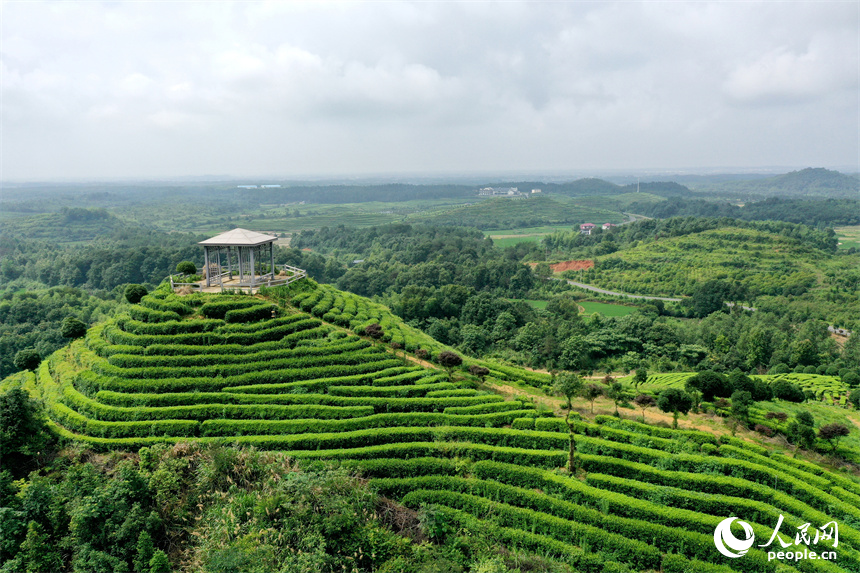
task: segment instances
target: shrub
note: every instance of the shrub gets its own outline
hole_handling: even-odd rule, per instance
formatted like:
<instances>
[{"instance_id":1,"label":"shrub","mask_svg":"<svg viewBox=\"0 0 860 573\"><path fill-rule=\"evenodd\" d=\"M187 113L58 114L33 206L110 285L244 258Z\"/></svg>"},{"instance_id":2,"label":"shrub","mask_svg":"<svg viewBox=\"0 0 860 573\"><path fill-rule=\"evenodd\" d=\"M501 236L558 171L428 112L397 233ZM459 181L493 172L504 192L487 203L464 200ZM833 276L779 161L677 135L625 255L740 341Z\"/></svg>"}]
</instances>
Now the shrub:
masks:
<instances>
[{"instance_id":1,"label":"shrub","mask_svg":"<svg viewBox=\"0 0 860 573\"><path fill-rule=\"evenodd\" d=\"M512 423L512 429L531 430L535 428L535 418L515 418Z\"/></svg>"},{"instance_id":2,"label":"shrub","mask_svg":"<svg viewBox=\"0 0 860 573\"><path fill-rule=\"evenodd\" d=\"M785 380L776 380L771 386L774 398L797 403L803 402L806 397L800 387Z\"/></svg>"},{"instance_id":3,"label":"shrub","mask_svg":"<svg viewBox=\"0 0 860 573\"><path fill-rule=\"evenodd\" d=\"M469 366L469 373L479 378L483 381L488 374L490 373L490 369L474 364Z\"/></svg>"},{"instance_id":4,"label":"shrub","mask_svg":"<svg viewBox=\"0 0 860 573\"><path fill-rule=\"evenodd\" d=\"M437 357L437 362L445 368L450 374L452 370L462 364L462 357L453 352L446 350L439 353Z\"/></svg>"},{"instance_id":5,"label":"shrub","mask_svg":"<svg viewBox=\"0 0 860 573\"><path fill-rule=\"evenodd\" d=\"M260 304L259 300L254 299L248 300L243 300L220 300L205 304L201 307L200 312L204 317L212 319L224 319L226 314L231 310L244 309L255 306Z\"/></svg>"},{"instance_id":6,"label":"shrub","mask_svg":"<svg viewBox=\"0 0 860 573\"><path fill-rule=\"evenodd\" d=\"M367 325L364 329L364 334L374 339L374 340L378 340L383 337L384 333L382 326L378 323L372 323L374 324Z\"/></svg>"},{"instance_id":7,"label":"shrub","mask_svg":"<svg viewBox=\"0 0 860 573\"><path fill-rule=\"evenodd\" d=\"M760 424L756 424L754 427L754 431L764 435L770 437L774 435L774 430L768 426Z\"/></svg>"},{"instance_id":8,"label":"shrub","mask_svg":"<svg viewBox=\"0 0 860 573\"><path fill-rule=\"evenodd\" d=\"M836 451L839 439L850 434L850 430L846 425L839 423L832 423L821 427L819 430L819 437L824 440L830 443L834 452Z\"/></svg>"},{"instance_id":9,"label":"shrub","mask_svg":"<svg viewBox=\"0 0 860 573\"><path fill-rule=\"evenodd\" d=\"M196 273L197 269L195 263L188 261L183 261L178 263L176 269L177 272L184 275L192 275Z\"/></svg>"},{"instance_id":10,"label":"shrub","mask_svg":"<svg viewBox=\"0 0 860 573\"><path fill-rule=\"evenodd\" d=\"M132 304L138 304L142 298L148 294L147 289L143 285L137 284L130 284L126 286L124 291L124 295L127 301Z\"/></svg>"},{"instance_id":11,"label":"shrub","mask_svg":"<svg viewBox=\"0 0 860 573\"><path fill-rule=\"evenodd\" d=\"M65 338L75 339L83 337L86 333L87 325L83 322L71 316L67 316L63 321L61 327L61 335Z\"/></svg>"},{"instance_id":12,"label":"shrub","mask_svg":"<svg viewBox=\"0 0 860 573\"><path fill-rule=\"evenodd\" d=\"M269 318L273 318L276 313L276 308L270 303L265 303L247 308L237 309L227 311L224 318L227 323L242 323L255 322Z\"/></svg>"},{"instance_id":13,"label":"shrub","mask_svg":"<svg viewBox=\"0 0 860 573\"><path fill-rule=\"evenodd\" d=\"M786 374L790 372L788 365L784 363L779 363L769 369L768 374Z\"/></svg>"},{"instance_id":14,"label":"shrub","mask_svg":"<svg viewBox=\"0 0 860 573\"><path fill-rule=\"evenodd\" d=\"M842 381L847 385L852 388L857 387L860 383L860 374L854 371L850 371L841 376Z\"/></svg>"},{"instance_id":15,"label":"shrub","mask_svg":"<svg viewBox=\"0 0 860 573\"><path fill-rule=\"evenodd\" d=\"M35 349L31 348L19 350L15 355L13 361L14 365L21 370L35 370L39 365L41 361L41 356Z\"/></svg>"}]
</instances>

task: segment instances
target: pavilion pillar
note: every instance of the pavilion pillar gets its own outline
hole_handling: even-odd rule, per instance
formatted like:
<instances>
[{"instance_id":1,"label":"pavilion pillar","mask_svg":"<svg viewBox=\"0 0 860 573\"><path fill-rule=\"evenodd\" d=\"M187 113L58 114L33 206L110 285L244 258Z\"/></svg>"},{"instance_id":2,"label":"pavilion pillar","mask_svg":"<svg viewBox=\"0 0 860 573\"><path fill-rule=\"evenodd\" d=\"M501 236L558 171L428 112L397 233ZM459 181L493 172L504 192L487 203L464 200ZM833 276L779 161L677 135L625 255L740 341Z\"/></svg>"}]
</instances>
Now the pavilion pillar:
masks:
<instances>
[{"instance_id":1,"label":"pavilion pillar","mask_svg":"<svg viewBox=\"0 0 860 573\"><path fill-rule=\"evenodd\" d=\"M240 245L238 248L237 246L238 258L238 263L239 283L240 287L242 282L243 276L243 260L242 262L243 254L243 249Z\"/></svg>"},{"instance_id":2,"label":"pavilion pillar","mask_svg":"<svg viewBox=\"0 0 860 573\"><path fill-rule=\"evenodd\" d=\"M227 245L226 250L227 248L228 269L229 275L228 280L232 280L233 276L232 265L232 260L231 247Z\"/></svg>"},{"instance_id":3,"label":"pavilion pillar","mask_svg":"<svg viewBox=\"0 0 860 573\"><path fill-rule=\"evenodd\" d=\"M258 249L255 247L250 247L250 264L251 268L250 279L250 285L252 289L255 285L256 272L255 261L255 251Z\"/></svg>"},{"instance_id":4,"label":"pavilion pillar","mask_svg":"<svg viewBox=\"0 0 860 573\"><path fill-rule=\"evenodd\" d=\"M270 248L270 270L271 276L270 281L274 281L275 277L274 252L273 251L274 242L270 242L269 244Z\"/></svg>"},{"instance_id":5,"label":"pavilion pillar","mask_svg":"<svg viewBox=\"0 0 860 573\"><path fill-rule=\"evenodd\" d=\"M206 286L209 287L211 286L211 273L209 251L209 247L205 245L204 250L205 267L206 277Z\"/></svg>"},{"instance_id":6,"label":"pavilion pillar","mask_svg":"<svg viewBox=\"0 0 860 573\"><path fill-rule=\"evenodd\" d=\"M221 260L220 254L221 254L222 247L219 246L217 252L217 260L218 276L218 280L219 286L222 286L223 279L222 275L223 275L222 271Z\"/></svg>"}]
</instances>

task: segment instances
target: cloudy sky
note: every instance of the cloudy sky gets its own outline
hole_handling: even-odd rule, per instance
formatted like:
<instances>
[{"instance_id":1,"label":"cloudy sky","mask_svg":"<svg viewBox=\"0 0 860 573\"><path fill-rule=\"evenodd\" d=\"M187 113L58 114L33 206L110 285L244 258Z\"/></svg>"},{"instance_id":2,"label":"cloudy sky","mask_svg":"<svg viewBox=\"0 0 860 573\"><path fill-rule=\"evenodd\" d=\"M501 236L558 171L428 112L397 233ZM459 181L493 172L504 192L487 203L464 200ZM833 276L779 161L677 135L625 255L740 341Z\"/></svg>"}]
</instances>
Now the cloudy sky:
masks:
<instances>
[{"instance_id":1,"label":"cloudy sky","mask_svg":"<svg viewBox=\"0 0 860 573\"><path fill-rule=\"evenodd\" d=\"M844 166L857 168L860 154L860 58L860 2L841 2L346 2L14 2L2 1L0 69L2 76L2 180L216 175L297 177L311 175L484 172L598 172L608 170Z\"/></svg>"}]
</instances>

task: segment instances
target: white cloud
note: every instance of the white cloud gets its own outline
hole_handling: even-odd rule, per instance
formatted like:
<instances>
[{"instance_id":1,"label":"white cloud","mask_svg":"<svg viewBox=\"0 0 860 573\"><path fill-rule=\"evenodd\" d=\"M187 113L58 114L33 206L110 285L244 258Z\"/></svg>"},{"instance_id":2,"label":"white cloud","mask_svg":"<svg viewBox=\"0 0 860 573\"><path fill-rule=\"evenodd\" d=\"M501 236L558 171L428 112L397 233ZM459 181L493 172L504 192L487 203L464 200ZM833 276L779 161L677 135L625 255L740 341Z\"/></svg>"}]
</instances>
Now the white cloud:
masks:
<instances>
[{"instance_id":1,"label":"white cloud","mask_svg":"<svg viewBox=\"0 0 860 573\"><path fill-rule=\"evenodd\" d=\"M779 46L746 63L741 63L730 75L725 84L725 91L730 97L743 102L756 103L779 102L800 102L827 95L842 89L856 89L858 77L856 38L826 38L814 38L803 52L797 52L785 46Z\"/></svg>"},{"instance_id":2,"label":"white cloud","mask_svg":"<svg viewBox=\"0 0 860 573\"><path fill-rule=\"evenodd\" d=\"M831 164L851 164L858 156L858 5L854 3L728 3L724 2L570 3L318 3L314 2L92 3L5 3L0 58L3 97L4 177L191 174L207 172L301 172L606 167L779 164L802 165L823 157ZM48 152L61 154L65 144L79 160L62 162Z\"/></svg>"}]
</instances>

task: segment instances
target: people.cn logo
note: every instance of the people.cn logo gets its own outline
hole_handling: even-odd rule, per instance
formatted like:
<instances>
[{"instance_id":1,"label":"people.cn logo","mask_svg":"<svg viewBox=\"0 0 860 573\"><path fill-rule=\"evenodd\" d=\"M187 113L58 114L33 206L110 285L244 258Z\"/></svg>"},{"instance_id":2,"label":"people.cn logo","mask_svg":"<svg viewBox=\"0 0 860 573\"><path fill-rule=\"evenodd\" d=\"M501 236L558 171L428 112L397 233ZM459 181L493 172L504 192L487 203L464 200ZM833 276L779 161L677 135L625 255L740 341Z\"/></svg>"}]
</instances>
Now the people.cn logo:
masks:
<instances>
[{"instance_id":1,"label":"people.cn logo","mask_svg":"<svg viewBox=\"0 0 860 573\"><path fill-rule=\"evenodd\" d=\"M752 546L754 542L754 533L752 528L748 523L741 521L736 522L742 527L747 539L739 539L731 532L730 525L738 518L730 517L720 522L717 526L714 533L714 542L717 549L722 555L732 558L739 558L746 554Z\"/></svg>"}]
</instances>

